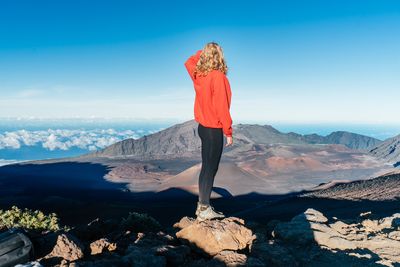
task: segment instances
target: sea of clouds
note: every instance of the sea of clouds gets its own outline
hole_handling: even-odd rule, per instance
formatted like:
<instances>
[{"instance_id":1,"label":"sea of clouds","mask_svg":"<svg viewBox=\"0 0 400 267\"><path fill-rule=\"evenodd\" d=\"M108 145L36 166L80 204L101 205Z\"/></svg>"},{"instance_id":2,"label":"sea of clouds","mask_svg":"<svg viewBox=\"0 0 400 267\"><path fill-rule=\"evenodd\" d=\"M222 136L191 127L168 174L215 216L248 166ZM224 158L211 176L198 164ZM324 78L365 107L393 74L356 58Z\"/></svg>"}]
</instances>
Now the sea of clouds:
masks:
<instances>
[{"instance_id":1,"label":"sea of clouds","mask_svg":"<svg viewBox=\"0 0 400 267\"><path fill-rule=\"evenodd\" d=\"M58 129L36 130L33 131L21 129L23 130L9 131L0 133L0 149L18 149L24 146L41 146L45 149L52 151L57 149L62 150L68 150L74 147L91 151L103 148L117 142L128 138L132 138L136 139L141 137L143 134L143 130L134 131L132 130L128 130L118 131L114 129L95 129L91 130L69 129Z\"/></svg>"}]
</instances>

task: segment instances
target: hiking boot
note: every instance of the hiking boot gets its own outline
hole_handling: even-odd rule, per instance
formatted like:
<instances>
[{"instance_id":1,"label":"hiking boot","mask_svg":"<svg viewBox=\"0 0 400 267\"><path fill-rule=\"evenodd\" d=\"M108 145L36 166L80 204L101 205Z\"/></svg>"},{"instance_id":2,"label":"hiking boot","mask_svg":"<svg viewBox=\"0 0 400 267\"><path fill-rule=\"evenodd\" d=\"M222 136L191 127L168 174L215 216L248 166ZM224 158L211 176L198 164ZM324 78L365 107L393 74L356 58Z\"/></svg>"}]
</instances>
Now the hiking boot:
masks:
<instances>
[{"instance_id":1,"label":"hiking boot","mask_svg":"<svg viewBox=\"0 0 400 267\"><path fill-rule=\"evenodd\" d=\"M195 214L197 217L201 209L206 209L208 205L207 204L203 204L199 202L197 202L197 208Z\"/></svg>"},{"instance_id":2,"label":"hiking boot","mask_svg":"<svg viewBox=\"0 0 400 267\"><path fill-rule=\"evenodd\" d=\"M210 205L208 204L203 204L198 201L197 204L197 208L195 214L197 217L198 215L200 211L200 210L205 209ZM222 212L216 211L217 213L222 214Z\"/></svg>"},{"instance_id":3,"label":"hiking boot","mask_svg":"<svg viewBox=\"0 0 400 267\"><path fill-rule=\"evenodd\" d=\"M196 220L201 221L215 219L225 218L225 216L222 212L218 212L214 210L214 208L210 205L208 205L205 209L201 208L197 216Z\"/></svg>"}]
</instances>

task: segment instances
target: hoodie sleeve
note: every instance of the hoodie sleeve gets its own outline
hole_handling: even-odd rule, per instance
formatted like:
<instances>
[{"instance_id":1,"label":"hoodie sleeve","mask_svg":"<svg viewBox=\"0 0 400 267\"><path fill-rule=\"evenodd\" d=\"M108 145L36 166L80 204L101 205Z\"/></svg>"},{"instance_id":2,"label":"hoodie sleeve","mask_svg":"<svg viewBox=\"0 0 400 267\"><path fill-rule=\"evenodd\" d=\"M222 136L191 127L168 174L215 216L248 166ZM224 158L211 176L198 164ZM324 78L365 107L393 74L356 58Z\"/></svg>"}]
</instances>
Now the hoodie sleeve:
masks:
<instances>
[{"instance_id":1,"label":"hoodie sleeve","mask_svg":"<svg viewBox=\"0 0 400 267\"><path fill-rule=\"evenodd\" d=\"M214 78L212 94L213 92L213 105L215 108L218 119L222 124L223 128L223 132L227 137L232 135L233 130L232 129L232 119L230 115L230 111L231 95L232 95L229 82L226 76L220 72L216 72L218 73Z\"/></svg>"},{"instance_id":2,"label":"hoodie sleeve","mask_svg":"<svg viewBox=\"0 0 400 267\"><path fill-rule=\"evenodd\" d=\"M192 80L194 81L194 78L193 73L195 69L197 63L200 57L202 50L198 50L195 55L190 56L184 64Z\"/></svg>"}]
</instances>

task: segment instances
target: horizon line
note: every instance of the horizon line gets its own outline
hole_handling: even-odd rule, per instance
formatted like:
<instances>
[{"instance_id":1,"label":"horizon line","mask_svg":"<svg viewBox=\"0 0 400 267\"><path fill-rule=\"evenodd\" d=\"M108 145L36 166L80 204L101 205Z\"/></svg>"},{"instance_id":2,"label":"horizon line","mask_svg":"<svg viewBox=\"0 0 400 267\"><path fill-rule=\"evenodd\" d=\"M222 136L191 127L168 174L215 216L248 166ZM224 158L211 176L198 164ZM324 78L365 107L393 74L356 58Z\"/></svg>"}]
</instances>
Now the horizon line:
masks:
<instances>
[{"instance_id":1,"label":"horizon line","mask_svg":"<svg viewBox=\"0 0 400 267\"><path fill-rule=\"evenodd\" d=\"M162 117L154 117L154 118L123 116L110 117L94 116L78 116L56 117L30 116L0 116L0 120L119 120L142 121L147 121L170 122L175 121L176 123L189 121L194 119L189 119L169 117L168 118ZM256 119L258 120L246 119L238 119L232 123L234 125L247 123L246 124L256 123L257 124L267 123L280 124L288 124L315 125L317 124L322 125L326 124L332 125L336 124L345 125L379 125L396 126L400 126L400 123L396 122L392 122L372 121L369 122L363 121L305 121L307 120L301 121L277 120L264 120Z\"/></svg>"}]
</instances>

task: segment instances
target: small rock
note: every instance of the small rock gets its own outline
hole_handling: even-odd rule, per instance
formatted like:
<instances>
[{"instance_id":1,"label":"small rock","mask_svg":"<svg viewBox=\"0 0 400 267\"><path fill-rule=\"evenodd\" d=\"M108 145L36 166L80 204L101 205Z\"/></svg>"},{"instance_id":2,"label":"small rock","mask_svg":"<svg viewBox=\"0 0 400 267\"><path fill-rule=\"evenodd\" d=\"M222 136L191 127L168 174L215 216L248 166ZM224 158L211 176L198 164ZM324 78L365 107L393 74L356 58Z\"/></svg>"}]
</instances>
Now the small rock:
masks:
<instances>
[{"instance_id":1,"label":"small rock","mask_svg":"<svg viewBox=\"0 0 400 267\"><path fill-rule=\"evenodd\" d=\"M373 212L369 211L367 212L360 213L360 215L358 216L363 217L367 217L373 214L371 213Z\"/></svg>"},{"instance_id":2,"label":"small rock","mask_svg":"<svg viewBox=\"0 0 400 267\"><path fill-rule=\"evenodd\" d=\"M303 213L294 217L291 221L302 220L305 218L305 219L310 222L325 223L329 220L320 212L311 208L309 208Z\"/></svg>"},{"instance_id":3,"label":"small rock","mask_svg":"<svg viewBox=\"0 0 400 267\"><path fill-rule=\"evenodd\" d=\"M69 267L69 262L65 259L63 259L60 264L60 267Z\"/></svg>"},{"instance_id":4,"label":"small rock","mask_svg":"<svg viewBox=\"0 0 400 267\"><path fill-rule=\"evenodd\" d=\"M231 267L240 266L244 266L246 265L247 257L245 254L240 254L233 251L222 251L213 257L216 260L223 262L226 266Z\"/></svg>"},{"instance_id":5,"label":"small rock","mask_svg":"<svg viewBox=\"0 0 400 267\"><path fill-rule=\"evenodd\" d=\"M138 234L137 232L137 237L135 241L134 242L134 243L138 243L139 241L145 237L145 234L141 232L139 232Z\"/></svg>"},{"instance_id":6,"label":"small rock","mask_svg":"<svg viewBox=\"0 0 400 267\"><path fill-rule=\"evenodd\" d=\"M116 244L114 243L110 243L108 239L107 238L103 238L90 243L90 247L91 255L94 255L103 253L104 250L112 251L116 249Z\"/></svg>"}]
</instances>

